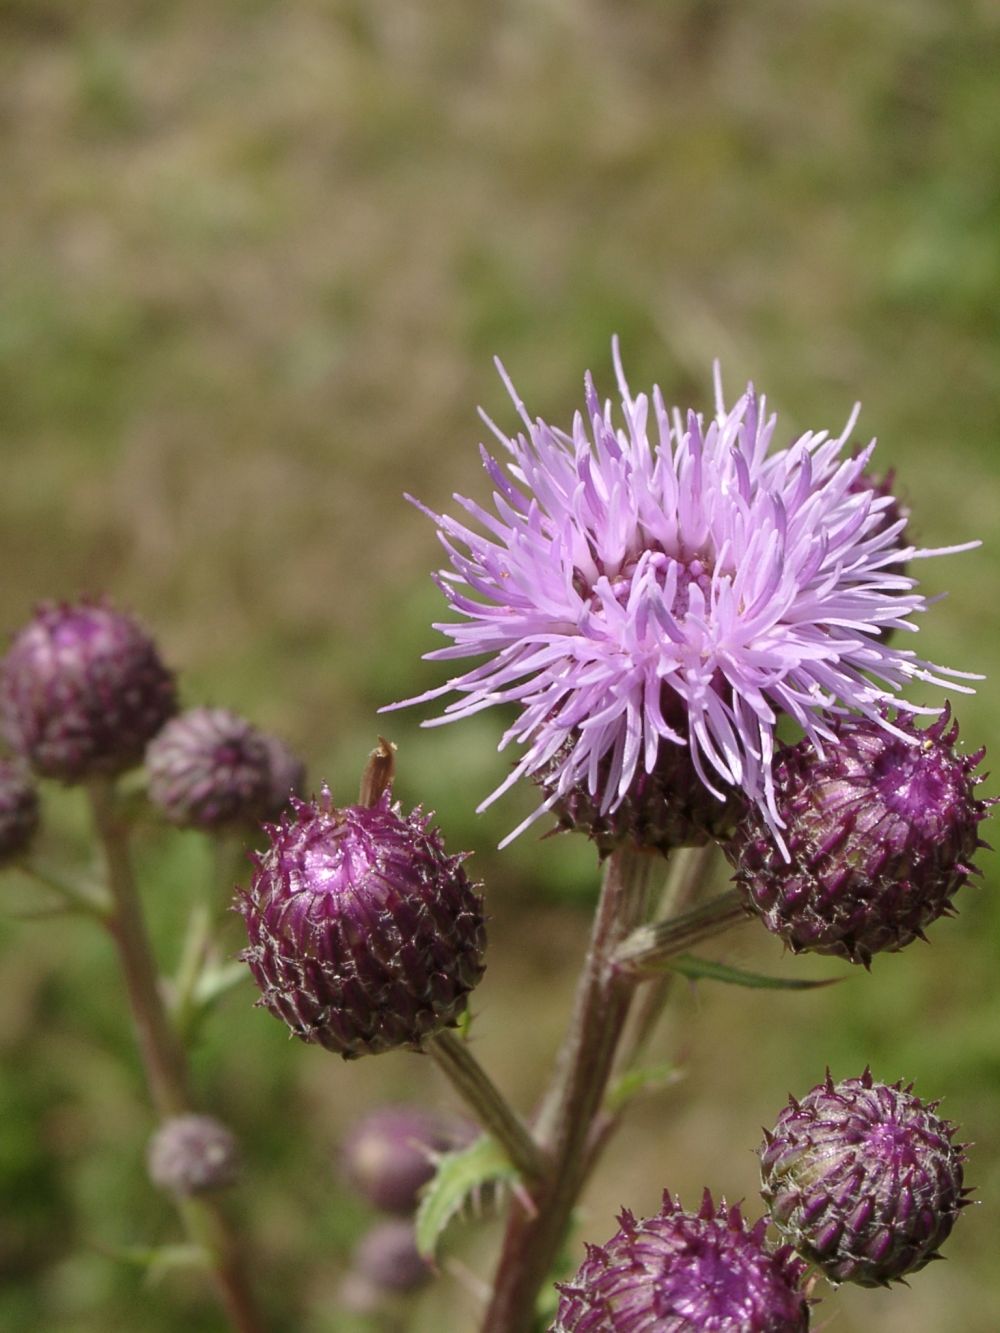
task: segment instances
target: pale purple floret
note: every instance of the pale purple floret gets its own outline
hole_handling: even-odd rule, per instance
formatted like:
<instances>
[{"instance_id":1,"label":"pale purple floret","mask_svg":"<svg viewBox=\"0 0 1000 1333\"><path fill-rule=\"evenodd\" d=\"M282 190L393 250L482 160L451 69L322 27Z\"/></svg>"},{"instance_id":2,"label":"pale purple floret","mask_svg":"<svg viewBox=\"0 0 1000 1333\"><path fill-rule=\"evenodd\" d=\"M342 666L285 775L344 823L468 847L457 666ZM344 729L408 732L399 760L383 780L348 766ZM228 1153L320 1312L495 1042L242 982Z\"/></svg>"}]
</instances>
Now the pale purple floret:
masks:
<instances>
[{"instance_id":1,"label":"pale purple floret","mask_svg":"<svg viewBox=\"0 0 1000 1333\"><path fill-rule=\"evenodd\" d=\"M559 753L561 770L541 809L549 808L580 783L610 811L623 801L637 772L652 771L661 745L688 745L697 776L716 796L735 786L760 806L773 830L781 826L771 780L775 723L782 712L793 718L819 750L832 736L830 716L856 711L893 730L880 707L886 700L918 713L895 694L913 678L944 686L941 676L960 677L884 640L889 629L915 630L911 619L928 605L903 567L917 558L946 553L899 545L905 516L886 521L895 499L858 483L875 443L851 456L856 407L840 436L808 431L787 447L770 452L776 421L752 387L727 411L716 371L717 414L706 424L700 415L667 410L659 389L632 397L613 344L624 428L613 424L611 401L601 404L589 373L585 380L585 413L576 413L570 435L529 417L502 367L498 368L527 432L511 438L484 417L508 456L506 466L481 447L495 512L455 495L484 533L429 510L451 563L436 579L460 621L435 625L454 642L427 655L444 660L486 655L487 660L406 704L459 695L431 725L459 719L494 705L513 702L520 711L500 743L518 742L527 748L509 776L480 809L526 774L537 774Z\"/></svg>"}]
</instances>

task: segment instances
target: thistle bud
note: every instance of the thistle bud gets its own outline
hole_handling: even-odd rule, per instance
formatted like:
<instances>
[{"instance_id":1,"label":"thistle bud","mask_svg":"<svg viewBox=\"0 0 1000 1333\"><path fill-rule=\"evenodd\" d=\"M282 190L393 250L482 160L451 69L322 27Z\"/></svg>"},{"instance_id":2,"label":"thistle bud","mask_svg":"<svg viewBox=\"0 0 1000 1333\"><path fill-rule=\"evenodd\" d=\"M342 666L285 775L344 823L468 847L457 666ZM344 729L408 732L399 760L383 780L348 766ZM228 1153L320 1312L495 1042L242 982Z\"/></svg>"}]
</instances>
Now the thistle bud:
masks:
<instances>
[{"instance_id":1,"label":"thistle bud","mask_svg":"<svg viewBox=\"0 0 1000 1333\"><path fill-rule=\"evenodd\" d=\"M355 1124L344 1143L343 1170L353 1186L372 1206L386 1212L406 1215L416 1211L421 1187L434 1176L436 1155L452 1150L467 1137L455 1123L419 1106L402 1104L377 1107Z\"/></svg>"},{"instance_id":2,"label":"thistle bud","mask_svg":"<svg viewBox=\"0 0 1000 1333\"><path fill-rule=\"evenodd\" d=\"M0 760L0 864L18 856L28 848L37 830L40 817L38 795L22 764L8 760Z\"/></svg>"},{"instance_id":3,"label":"thistle bud","mask_svg":"<svg viewBox=\"0 0 1000 1333\"><path fill-rule=\"evenodd\" d=\"M228 710L216 708L196 708L182 713L167 724L151 742L146 752L149 798L171 823L186 827L217 829L230 825L257 821L270 797L272 772L270 753L263 737L250 723Z\"/></svg>"},{"instance_id":4,"label":"thistle bud","mask_svg":"<svg viewBox=\"0 0 1000 1333\"><path fill-rule=\"evenodd\" d=\"M359 1277L378 1291L387 1294L400 1295L414 1291L427 1282L431 1275L431 1270L427 1262L418 1252L413 1223L398 1219L381 1222L370 1229L360 1242L354 1254L353 1268Z\"/></svg>"},{"instance_id":5,"label":"thistle bud","mask_svg":"<svg viewBox=\"0 0 1000 1333\"><path fill-rule=\"evenodd\" d=\"M970 860L981 845L977 829L992 802L976 799L974 792L981 779L973 774L984 752L964 756L957 751L958 728L946 710L922 732L906 714L895 718L893 731L864 717L837 720L834 736L821 758L807 739L783 750L774 763L775 804L783 823L787 857L757 811L750 811L727 848L744 901L792 950L837 955L866 966L875 952L899 950L916 938L939 916L953 913L951 898L974 871Z\"/></svg>"},{"instance_id":6,"label":"thistle bud","mask_svg":"<svg viewBox=\"0 0 1000 1333\"><path fill-rule=\"evenodd\" d=\"M707 1189L698 1214L683 1212L678 1201L665 1192L660 1213L638 1222L628 1210L619 1217L620 1230L605 1247L588 1246L587 1258L572 1282L557 1285L561 1296L552 1333L607 1333L611 1330L656 1330L660 1333L689 1333L693 1330L737 1330L756 1333L801 1333L809 1327L809 1305L800 1285L806 1267L786 1248L771 1250L764 1244L765 1221L747 1226L738 1207L728 1207L723 1199L717 1209Z\"/></svg>"},{"instance_id":7,"label":"thistle bud","mask_svg":"<svg viewBox=\"0 0 1000 1333\"><path fill-rule=\"evenodd\" d=\"M746 807L746 800L737 789L727 788L721 799L710 791L696 772L687 746L662 742L652 772L638 768L622 801L613 806L601 796L609 790L610 759L604 759L598 767L596 794L591 793L584 782L575 783L551 806L561 830L584 832L593 840L603 857L626 840L641 848L659 851L666 855L676 848L702 845L729 836ZM572 745L568 744L552 759L538 780L543 790L551 794L564 765L564 759Z\"/></svg>"},{"instance_id":8,"label":"thistle bud","mask_svg":"<svg viewBox=\"0 0 1000 1333\"><path fill-rule=\"evenodd\" d=\"M798 1102L792 1099L765 1140L761 1153L762 1193L776 1225L799 1253L819 1266L833 1283L850 1282L869 1287L884 1285L917 1271L934 1258L967 1200L963 1182L964 1146L953 1143L954 1126L935 1114L938 1103L923 1104L912 1092L912 1085L877 1083L867 1070L862 1076L834 1084L830 1076Z\"/></svg>"},{"instance_id":9,"label":"thistle bud","mask_svg":"<svg viewBox=\"0 0 1000 1333\"><path fill-rule=\"evenodd\" d=\"M292 800L293 813L268 830L270 849L256 856L251 886L239 901L250 944L242 955L262 993L260 1003L304 1041L316 1042L348 1058L403 1047L419 1049L427 1037L458 1022L470 992L482 976L485 939L482 901L462 870L463 856L447 856L440 835L418 809L405 818L384 791L373 804L335 808L327 790L317 804Z\"/></svg>"},{"instance_id":10,"label":"thistle bud","mask_svg":"<svg viewBox=\"0 0 1000 1333\"><path fill-rule=\"evenodd\" d=\"M150 1141L147 1158L149 1176L155 1185L166 1192L181 1196L187 1196L223 1190L233 1184L239 1172L239 1155L237 1143L231 1131L219 1121L209 1116L194 1114L186 1114L165 1120Z\"/></svg>"},{"instance_id":11,"label":"thistle bud","mask_svg":"<svg viewBox=\"0 0 1000 1333\"><path fill-rule=\"evenodd\" d=\"M101 603L84 602L73 605L42 604L26 627L16 636L0 668L0 714L3 731L10 745L41 775L73 783L97 774L115 775L140 762L147 743L177 708L173 677L160 660L155 644L133 619Z\"/></svg>"}]
</instances>

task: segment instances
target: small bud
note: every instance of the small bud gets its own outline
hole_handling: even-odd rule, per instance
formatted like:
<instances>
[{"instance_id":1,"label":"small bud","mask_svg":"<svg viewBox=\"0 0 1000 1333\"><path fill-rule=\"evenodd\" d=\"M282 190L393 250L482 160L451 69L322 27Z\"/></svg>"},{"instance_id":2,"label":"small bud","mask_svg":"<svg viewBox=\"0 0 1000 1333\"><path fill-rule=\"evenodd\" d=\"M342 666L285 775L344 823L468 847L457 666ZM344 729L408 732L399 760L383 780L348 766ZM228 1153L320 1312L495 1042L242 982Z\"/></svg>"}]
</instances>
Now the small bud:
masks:
<instances>
[{"instance_id":1,"label":"small bud","mask_svg":"<svg viewBox=\"0 0 1000 1333\"><path fill-rule=\"evenodd\" d=\"M0 864L18 856L28 848L38 828L40 817L38 794L22 764L16 761L0 760Z\"/></svg>"},{"instance_id":2,"label":"small bud","mask_svg":"<svg viewBox=\"0 0 1000 1333\"><path fill-rule=\"evenodd\" d=\"M453 1149L468 1138L454 1122L416 1105L387 1105L371 1111L353 1126L344 1144L343 1163L345 1173L353 1186L372 1206L386 1212L406 1215L416 1211L420 1189L435 1173L434 1156Z\"/></svg>"},{"instance_id":3,"label":"small bud","mask_svg":"<svg viewBox=\"0 0 1000 1333\"><path fill-rule=\"evenodd\" d=\"M26 627L16 636L0 668L0 712L4 734L14 750L25 758L40 775L74 783L97 774L115 775L140 762L147 743L177 708L173 677L160 660L155 644L133 619L101 603L84 602L73 605L42 604Z\"/></svg>"},{"instance_id":4,"label":"small bud","mask_svg":"<svg viewBox=\"0 0 1000 1333\"><path fill-rule=\"evenodd\" d=\"M251 886L238 903L246 922L249 944L243 955L262 994L260 1002L304 1041L316 1042L348 1058L402 1047L419 1048L427 1037L458 1022L469 993L482 976L485 940L482 901L462 871L463 856L447 856L440 835L418 809L404 819L386 791L374 806L353 805L337 810L326 790L318 804L292 800L293 815L268 829L271 847L256 858Z\"/></svg>"},{"instance_id":5,"label":"small bud","mask_svg":"<svg viewBox=\"0 0 1000 1333\"><path fill-rule=\"evenodd\" d=\"M147 1164L150 1177L155 1185L166 1192L181 1196L188 1196L221 1190L232 1185L237 1177L239 1166L238 1146L232 1132L216 1119L204 1115L186 1114L166 1120L155 1133L149 1144Z\"/></svg>"},{"instance_id":6,"label":"small bud","mask_svg":"<svg viewBox=\"0 0 1000 1333\"><path fill-rule=\"evenodd\" d=\"M187 828L217 829L238 823L257 822L271 794L271 755L263 737L250 723L228 710L216 708L197 708L182 713L166 725L150 744L146 756L150 799L170 822Z\"/></svg>"},{"instance_id":7,"label":"small bud","mask_svg":"<svg viewBox=\"0 0 1000 1333\"><path fill-rule=\"evenodd\" d=\"M626 840L635 846L668 854L678 847L699 846L729 836L748 804L740 791L730 788L721 800L709 790L694 768L688 747L662 741L651 773L638 768L623 800L615 808L603 808L600 793L609 793L610 760L606 758L598 765L596 795L591 794L584 783L575 784L555 802L552 808L562 830L588 833L604 857ZM550 796L572 745L570 741L553 758L539 778L539 784Z\"/></svg>"},{"instance_id":8,"label":"small bud","mask_svg":"<svg viewBox=\"0 0 1000 1333\"><path fill-rule=\"evenodd\" d=\"M827 743L821 758L807 739L784 749L774 763L775 803L784 825L787 859L757 810L750 811L727 848L744 901L792 950L837 955L866 966L875 952L899 950L923 934L925 926L952 910L951 899L973 871L970 860L981 845L977 830L991 803L973 795L981 779L973 773L984 752L964 756L956 750L958 730L946 710L923 732L904 714L892 723L902 735L895 735L873 720L851 717L835 722L835 739Z\"/></svg>"},{"instance_id":9,"label":"small bud","mask_svg":"<svg viewBox=\"0 0 1000 1333\"><path fill-rule=\"evenodd\" d=\"M761 1149L762 1194L779 1229L796 1250L820 1267L833 1283L849 1281L867 1287L886 1285L926 1266L948 1236L969 1192L963 1189L963 1147L953 1143L954 1126L934 1114L938 1103L924 1104L912 1093L912 1085L877 1083L869 1072L834 1085L830 1076L800 1101L791 1100Z\"/></svg>"},{"instance_id":10,"label":"small bud","mask_svg":"<svg viewBox=\"0 0 1000 1333\"><path fill-rule=\"evenodd\" d=\"M427 1262L418 1252L413 1223L399 1219L379 1222L367 1232L355 1250L353 1264L355 1273L374 1288L388 1295L399 1295L415 1291L429 1280L432 1272Z\"/></svg>"},{"instance_id":11,"label":"small bud","mask_svg":"<svg viewBox=\"0 0 1000 1333\"><path fill-rule=\"evenodd\" d=\"M287 807L292 795L303 797L305 793L306 769L302 760L290 750L283 740L269 733L263 733L261 737L268 753L269 773L269 784L268 791L260 816L261 822L276 822Z\"/></svg>"},{"instance_id":12,"label":"small bud","mask_svg":"<svg viewBox=\"0 0 1000 1333\"><path fill-rule=\"evenodd\" d=\"M698 1214L681 1211L679 1203L665 1192L660 1214L637 1222L628 1210L620 1215L620 1230L605 1247L587 1246L587 1258L572 1282L557 1285L561 1296L552 1333L611 1333L620 1330L656 1330L660 1333L692 1333L697 1330L730 1330L734 1333L801 1333L809 1328L809 1306L800 1284L806 1267L786 1248L770 1250L764 1242L765 1220L748 1227L738 1206L730 1208L723 1199L717 1209L707 1189Z\"/></svg>"}]
</instances>

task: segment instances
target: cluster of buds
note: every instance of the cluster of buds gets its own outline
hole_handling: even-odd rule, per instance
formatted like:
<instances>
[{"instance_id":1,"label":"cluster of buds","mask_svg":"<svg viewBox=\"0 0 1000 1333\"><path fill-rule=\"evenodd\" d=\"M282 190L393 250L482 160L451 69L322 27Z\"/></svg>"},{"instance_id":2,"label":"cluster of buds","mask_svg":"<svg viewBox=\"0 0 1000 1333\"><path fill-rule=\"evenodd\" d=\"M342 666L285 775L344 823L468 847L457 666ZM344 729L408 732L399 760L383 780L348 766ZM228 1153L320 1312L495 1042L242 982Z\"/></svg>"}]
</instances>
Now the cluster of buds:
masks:
<instances>
[{"instance_id":1,"label":"cluster of buds","mask_svg":"<svg viewBox=\"0 0 1000 1333\"><path fill-rule=\"evenodd\" d=\"M413 1220L423 1188L432 1178L441 1155L468 1143L476 1132L469 1123L444 1117L416 1104L393 1104L374 1108L353 1125L342 1147L342 1172L355 1191L372 1207L391 1216L374 1224L357 1245L343 1288L344 1302L357 1311L378 1309L384 1301L415 1291L429 1279L432 1270L417 1249Z\"/></svg>"},{"instance_id":2,"label":"cluster of buds","mask_svg":"<svg viewBox=\"0 0 1000 1333\"><path fill-rule=\"evenodd\" d=\"M162 661L154 641L134 619L100 600L73 604L43 604L14 639L0 667L0 725L10 747L38 776L73 783L117 775L145 761L150 800L171 823L211 831L278 818L292 794L303 791L304 767L283 742L223 708L197 708L178 714L175 678ZM0 794L0 855L23 849L37 819L32 791L14 768L4 767Z\"/></svg>"},{"instance_id":3,"label":"cluster of buds","mask_svg":"<svg viewBox=\"0 0 1000 1333\"><path fill-rule=\"evenodd\" d=\"M559 1286L560 1302L551 1333L601 1333L614 1329L661 1329L669 1333L716 1329L796 1333L809 1327L810 1285L804 1274L812 1264L833 1284L848 1282L871 1288L902 1280L936 1258L970 1192L963 1184L964 1147L954 1142L954 1127L936 1114L936 1103L924 1104L907 1085L878 1083L867 1069L862 1076L834 1084L830 1076L800 1100L791 1099L761 1148L761 1193L783 1243L768 1244L765 1218L748 1227L739 1208L715 1207L707 1190L699 1212L688 1213L667 1193L659 1214L638 1222L628 1211L620 1217L620 1230L606 1246L588 1246L586 1259L573 1280Z\"/></svg>"}]
</instances>

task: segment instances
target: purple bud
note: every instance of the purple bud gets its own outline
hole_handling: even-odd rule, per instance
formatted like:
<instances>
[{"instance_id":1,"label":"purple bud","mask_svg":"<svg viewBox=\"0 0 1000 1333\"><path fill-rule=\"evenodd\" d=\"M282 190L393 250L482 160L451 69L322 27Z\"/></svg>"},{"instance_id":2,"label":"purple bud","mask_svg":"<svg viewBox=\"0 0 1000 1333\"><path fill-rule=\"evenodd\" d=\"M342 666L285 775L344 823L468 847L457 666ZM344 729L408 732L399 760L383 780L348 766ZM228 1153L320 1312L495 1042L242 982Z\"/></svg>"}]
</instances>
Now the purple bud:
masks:
<instances>
[{"instance_id":1,"label":"purple bud","mask_svg":"<svg viewBox=\"0 0 1000 1333\"><path fill-rule=\"evenodd\" d=\"M819 1266L833 1283L850 1281L866 1287L886 1285L926 1266L949 1234L969 1191L963 1189L963 1148L953 1143L954 1126L934 1114L938 1103L924 1104L912 1093L912 1086L878 1084L867 1070L862 1076L834 1084L830 1076L800 1101L791 1100L761 1149L762 1193L776 1225L799 1253Z\"/></svg>"},{"instance_id":2,"label":"purple bud","mask_svg":"<svg viewBox=\"0 0 1000 1333\"><path fill-rule=\"evenodd\" d=\"M261 821L276 822L285 810L292 795L302 797L305 791L306 771L304 762L288 748L282 739L264 732L262 739L267 750L269 763L269 788L261 815Z\"/></svg>"},{"instance_id":3,"label":"purple bud","mask_svg":"<svg viewBox=\"0 0 1000 1333\"><path fill-rule=\"evenodd\" d=\"M246 922L249 944L243 955L262 994L260 1002L304 1041L317 1042L347 1058L403 1047L419 1048L427 1037L458 1022L468 994L482 977L485 936L482 900L462 870L463 856L447 856L440 835L418 809L404 819L385 792L375 805L335 808L326 790L317 804L292 800L293 815L268 828L270 849L256 856L251 886L238 903Z\"/></svg>"},{"instance_id":4,"label":"purple bud","mask_svg":"<svg viewBox=\"0 0 1000 1333\"><path fill-rule=\"evenodd\" d=\"M182 826L216 830L235 823L257 822L270 795L271 774L270 753L263 737L248 721L225 709L197 708L182 713L166 725L147 747L146 758L150 799L172 823Z\"/></svg>"},{"instance_id":5,"label":"purple bud","mask_svg":"<svg viewBox=\"0 0 1000 1333\"><path fill-rule=\"evenodd\" d=\"M0 862L15 858L28 848L38 828L40 817L38 794L22 764L16 761L0 760Z\"/></svg>"},{"instance_id":6,"label":"purple bud","mask_svg":"<svg viewBox=\"0 0 1000 1333\"><path fill-rule=\"evenodd\" d=\"M660 1213L638 1222L628 1210L620 1214L620 1230L605 1247L587 1246L587 1258L572 1282L558 1285L561 1297L552 1333L678 1333L711 1330L751 1333L801 1333L809 1328L809 1306L800 1284L806 1267L785 1247L773 1251L764 1243L765 1220L748 1227L738 1206L730 1208L723 1199L717 1209L707 1189L698 1214L681 1211L679 1202L665 1192Z\"/></svg>"},{"instance_id":7,"label":"purple bud","mask_svg":"<svg viewBox=\"0 0 1000 1333\"><path fill-rule=\"evenodd\" d=\"M796 953L805 950L836 955L867 965L874 953L898 950L923 935L924 928L943 914L952 914L951 898L973 872L971 860L981 843L977 829L992 802L975 799L976 768L984 752L964 756L956 750L958 730L946 710L923 732L904 714L892 723L901 735L891 734L883 723L862 718L841 719L834 723L835 736L820 758L808 740L782 750L774 764L775 804L783 821L788 860L756 810L749 813L727 848L745 904Z\"/></svg>"},{"instance_id":8,"label":"purple bud","mask_svg":"<svg viewBox=\"0 0 1000 1333\"><path fill-rule=\"evenodd\" d=\"M614 809L601 808L615 792L609 778L611 762L607 756L599 765L595 796L582 781L570 787L552 806L562 830L588 833L604 857L623 841L667 854L677 847L702 845L729 836L747 806L746 798L737 789L729 788L723 801L709 791L693 766L688 747L675 744L662 744L651 773L638 767L623 801ZM551 795L554 782L565 769L565 758L575 742L569 742L552 759L538 780L543 789Z\"/></svg>"},{"instance_id":9,"label":"purple bud","mask_svg":"<svg viewBox=\"0 0 1000 1333\"><path fill-rule=\"evenodd\" d=\"M0 668L0 709L3 731L13 749L29 761L38 774L73 783L97 774L115 775L140 762L147 743L177 708L173 677L160 660L155 644L131 617L115 611L103 602L74 604L43 604L15 638Z\"/></svg>"},{"instance_id":10,"label":"purple bud","mask_svg":"<svg viewBox=\"0 0 1000 1333\"><path fill-rule=\"evenodd\" d=\"M235 1138L227 1127L212 1117L195 1114L186 1114L165 1120L149 1143L147 1162L150 1178L157 1187L175 1195L186 1196L222 1190L233 1184L239 1172L239 1153Z\"/></svg>"},{"instance_id":11,"label":"purple bud","mask_svg":"<svg viewBox=\"0 0 1000 1333\"><path fill-rule=\"evenodd\" d=\"M346 1175L354 1187L375 1207L386 1212L406 1215L416 1210L421 1187L434 1176L436 1155L449 1151L466 1139L454 1122L421 1107L413 1105L388 1105L373 1109L353 1126L344 1144L343 1164Z\"/></svg>"},{"instance_id":12,"label":"purple bud","mask_svg":"<svg viewBox=\"0 0 1000 1333\"><path fill-rule=\"evenodd\" d=\"M427 1282L431 1275L431 1269L417 1249L414 1228L411 1222L395 1219L378 1223L367 1232L355 1250L353 1264L355 1272L373 1287L387 1294L402 1294L414 1291Z\"/></svg>"}]
</instances>

